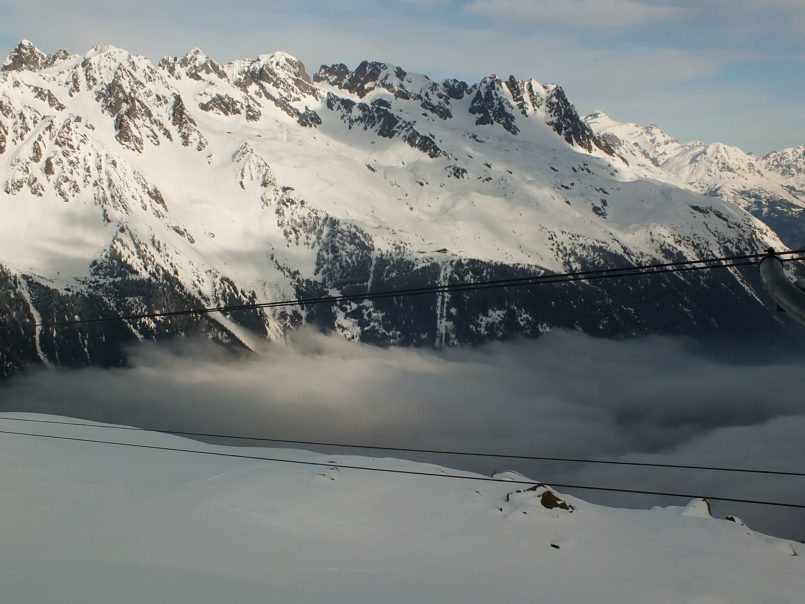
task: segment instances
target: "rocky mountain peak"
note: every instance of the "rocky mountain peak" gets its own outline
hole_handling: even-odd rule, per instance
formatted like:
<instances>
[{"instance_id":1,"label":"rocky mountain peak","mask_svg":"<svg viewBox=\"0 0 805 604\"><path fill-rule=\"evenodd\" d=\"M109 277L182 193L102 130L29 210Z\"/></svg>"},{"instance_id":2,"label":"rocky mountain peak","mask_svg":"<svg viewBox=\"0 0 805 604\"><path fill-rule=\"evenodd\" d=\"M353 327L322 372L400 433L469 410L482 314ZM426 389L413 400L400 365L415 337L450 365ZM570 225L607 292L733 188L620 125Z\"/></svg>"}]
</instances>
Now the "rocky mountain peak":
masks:
<instances>
[{"instance_id":1,"label":"rocky mountain peak","mask_svg":"<svg viewBox=\"0 0 805 604\"><path fill-rule=\"evenodd\" d=\"M489 125L498 124L513 135L517 135L520 130L516 124L516 118L514 114L514 109L504 89L503 83L493 74L484 78L476 85L469 112L476 116L476 125Z\"/></svg>"},{"instance_id":2,"label":"rocky mountain peak","mask_svg":"<svg viewBox=\"0 0 805 604\"><path fill-rule=\"evenodd\" d=\"M544 114L544 107L548 92L548 88L535 80L518 80L512 74L505 84L515 104L524 116L528 116L532 114Z\"/></svg>"},{"instance_id":3,"label":"rocky mountain peak","mask_svg":"<svg viewBox=\"0 0 805 604\"><path fill-rule=\"evenodd\" d=\"M92 48L85 54L85 58L88 59L98 58L102 57L108 60L120 62L129 60L135 55L124 49L108 44L101 44L99 43Z\"/></svg>"},{"instance_id":4,"label":"rocky mountain peak","mask_svg":"<svg viewBox=\"0 0 805 604\"><path fill-rule=\"evenodd\" d=\"M322 96L300 59L282 51L273 53L261 55L254 59L234 61L225 67L231 74L235 83L244 90L250 90L254 89L254 93L269 99L277 99L279 103L296 102L307 98L318 99ZM290 107L284 107L287 113L292 113Z\"/></svg>"},{"instance_id":5,"label":"rocky mountain peak","mask_svg":"<svg viewBox=\"0 0 805 604\"><path fill-rule=\"evenodd\" d=\"M762 159L768 169L784 177L790 178L805 177L805 145L794 147L771 152Z\"/></svg>"},{"instance_id":6,"label":"rocky mountain peak","mask_svg":"<svg viewBox=\"0 0 805 604\"><path fill-rule=\"evenodd\" d=\"M75 56L63 49L58 49L51 57L50 64L54 65L63 61L69 60L74 58Z\"/></svg>"},{"instance_id":7,"label":"rocky mountain peak","mask_svg":"<svg viewBox=\"0 0 805 604\"><path fill-rule=\"evenodd\" d=\"M348 78L351 72L348 66L342 63L328 65L321 65L317 73L313 75L314 82L323 82L340 88L342 83Z\"/></svg>"},{"instance_id":8,"label":"rocky mountain peak","mask_svg":"<svg viewBox=\"0 0 805 604\"><path fill-rule=\"evenodd\" d=\"M468 91L474 95L471 104L470 113L476 116L476 125L486 125L499 124L511 134L517 135L521 129L517 122L516 114L520 113L523 117L540 116L559 135L569 143L590 152L597 149L609 155L615 155L615 151L610 144L595 134L591 128L578 114L574 106L568 99L561 86L554 84L542 84L535 80L520 80L512 75L504 80L493 74L484 78Z\"/></svg>"},{"instance_id":9,"label":"rocky mountain peak","mask_svg":"<svg viewBox=\"0 0 805 604\"><path fill-rule=\"evenodd\" d=\"M308 85L312 84L312 80L307 71L305 66L301 60L283 51L263 54L251 60L234 62L235 71L260 78L259 74L269 74L273 77L280 77L298 81Z\"/></svg>"},{"instance_id":10,"label":"rocky mountain peak","mask_svg":"<svg viewBox=\"0 0 805 604\"><path fill-rule=\"evenodd\" d=\"M352 94L362 99L375 92L383 92L393 95L395 100L419 102L419 107L443 120L453 118L451 100L462 99L468 88L466 83L455 80L446 80L441 86L423 74L410 73L398 66L376 61L362 61L353 72L344 64L335 64L328 66L322 66L314 78L315 83L324 83ZM372 103L385 103L383 99L374 99Z\"/></svg>"},{"instance_id":11,"label":"rocky mountain peak","mask_svg":"<svg viewBox=\"0 0 805 604\"><path fill-rule=\"evenodd\" d=\"M360 98L364 98L371 92L377 89L383 89L395 95L399 88L404 88L404 81L408 74L402 68L380 62L363 60L352 72L344 64L336 64L329 66L322 66L313 79L318 82L323 82L356 95Z\"/></svg>"},{"instance_id":12,"label":"rocky mountain peak","mask_svg":"<svg viewBox=\"0 0 805 604\"><path fill-rule=\"evenodd\" d=\"M611 156L615 155L614 149L605 141L596 135L590 127L580 117L575 107L568 99L562 87L557 85L548 85L546 88L547 96L545 104L547 113L550 117L548 124L570 144L574 144L590 152L596 148Z\"/></svg>"},{"instance_id":13,"label":"rocky mountain peak","mask_svg":"<svg viewBox=\"0 0 805 604\"><path fill-rule=\"evenodd\" d=\"M207 53L202 49L198 47L194 47L188 51L185 56L186 59L196 62L206 60L208 57Z\"/></svg>"},{"instance_id":14,"label":"rocky mountain peak","mask_svg":"<svg viewBox=\"0 0 805 604\"><path fill-rule=\"evenodd\" d=\"M739 148L722 143L716 142L708 145L698 154L694 158L694 163L702 162L706 164L709 169L727 173L740 173L744 175L749 174L760 176L762 175L755 159L751 156Z\"/></svg>"},{"instance_id":15,"label":"rocky mountain peak","mask_svg":"<svg viewBox=\"0 0 805 604\"><path fill-rule=\"evenodd\" d=\"M39 49L29 40L23 39L17 45L8 55L0 68L0 71L23 71L21 70L36 71L42 69L48 66L51 60L50 56Z\"/></svg>"},{"instance_id":16,"label":"rocky mountain peak","mask_svg":"<svg viewBox=\"0 0 805 604\"><path fill-rule=\"evenodd\" d=\"M442 82L442 87L450 99L457 100L463 99L470 87L466 82L456 79L447 79Z\"/></svg>"},{"instance_id":17,"label":"rocky mountain peak","mask_svg":"<svg viewBox=\"0 0 805 604\"><path fill-rule=\"evenodd\" d=\"M172 62L169 60L163 60L160 65L168 68L169 71L175 72L176 66L184 71L185 74L192 79L201 80L206 76L208 78L217 78L223 80L227 80L227 75L221 65L210 57L201 49L197 47L192 49L183 57Z\"/></svg>"},{"instance_id":18,"label":"rocky mountain peak","mask_svg":"<svg viewBox=\"0 0 805 604\"><path fill-rule=\"evenodd\" d=\"M130 86L140 88L163 77L160 72L146 57L134 55L123 49L109 45L97 45L84 55L80 67L87 84L92 90L115 83L125 82Z\"/></svg>"},{"instance_id":19,"label":"rocky mountain peak","mask_svg":"<svg viewBox=\"0 0 805 604\"><path fill-rule=\"evenodd\" d=\"M312 83L312 79L308 73L304 64L300 59L284 51L278 51L276 52L258 56L258 61L279 71L283 71L308 83Z\"/></svg>"}]
</instances>

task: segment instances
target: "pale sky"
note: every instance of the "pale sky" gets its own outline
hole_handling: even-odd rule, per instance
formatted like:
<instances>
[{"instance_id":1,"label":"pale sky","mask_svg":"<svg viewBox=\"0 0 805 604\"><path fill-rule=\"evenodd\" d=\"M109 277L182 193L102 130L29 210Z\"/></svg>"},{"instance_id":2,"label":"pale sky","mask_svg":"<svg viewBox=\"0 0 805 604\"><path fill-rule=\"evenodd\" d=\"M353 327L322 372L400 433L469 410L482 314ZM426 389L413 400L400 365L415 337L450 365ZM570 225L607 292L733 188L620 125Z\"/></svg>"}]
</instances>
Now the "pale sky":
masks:
<instances>
[{"instance_id":1,"label":"pale sky","mask_svg":"<svg viewBox=\"0 0 805 604\"><path fill-rule=\"evenodd\" d=\"M282 49L298 57L314 72L323 63L343 62L353 67L362 59L383 60L435 78L456 77L472 82L492 73L561 84L582 114L600 108L619 120L658 124L680 140L722 141L761 155L773 149L805 144L805 0L417 0L264 0L195 0L116 2L112 0L0 0L0 52L7 52L24 37L50 53L62 47L72 52L84 52L97 43L113 44L157 60L166 55L181 55L197 45L222 62Z\"/></svg>"}]
</instances>

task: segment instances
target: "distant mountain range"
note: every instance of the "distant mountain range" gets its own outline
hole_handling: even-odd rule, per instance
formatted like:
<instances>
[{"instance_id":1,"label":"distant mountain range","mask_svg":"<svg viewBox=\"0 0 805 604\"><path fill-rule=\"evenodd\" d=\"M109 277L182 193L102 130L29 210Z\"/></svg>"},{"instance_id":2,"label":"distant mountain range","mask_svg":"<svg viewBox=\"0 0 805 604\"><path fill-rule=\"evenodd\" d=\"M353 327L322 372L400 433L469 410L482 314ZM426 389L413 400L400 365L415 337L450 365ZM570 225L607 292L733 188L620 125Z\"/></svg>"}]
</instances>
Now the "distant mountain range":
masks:
<instances>
[{"instance_id":1,"label":"distant mountain range","mask_svg":"<svg viewBox=\"0 0 805 604\"><path fill-rule=\"evenodd\" d=\"M738 148L718 143L708 144L697 142L682 144L658 127L617 122L601 111L585 116L584 121L643 177L654 178L680 186L705 195L719 197L738 205L770 226L788 246L800 248L805 246L805 145L772 152L764 157L753 156Z\"/></svg>"},{"instance_id":2,"label":"distant mountain range","mask_svg":"<svg viewBox=\"0 0 805 604\"><path fill-rule=\"evenodd\" d=\"M803 149L789 149L758 159L723 145L680 144L657 128L616 123L599 112L582 119L559 85L490 76L472 85L458 80L436 81L381 62L324 66L312 77L299 60L283 52L220 64L200 50L156 63L111 46L99 46L80 56L62 50L50 56L24 40L7 56L0 74L0 319L9 328L0 337L0 376L9 376L32 364L52 363L67 366L124 364L126 344L199 332L228 346L251 348L259 338L278 339L305 322L371 343L434 346L481 342L517 335L534 336L559 326L608 337L664 332L700 336L779 331L751 268L456 294L444 294L317 307L34 329L31 323L340 293L350 293L755 252L802 241Z\"/></svg>"}]
</instances>

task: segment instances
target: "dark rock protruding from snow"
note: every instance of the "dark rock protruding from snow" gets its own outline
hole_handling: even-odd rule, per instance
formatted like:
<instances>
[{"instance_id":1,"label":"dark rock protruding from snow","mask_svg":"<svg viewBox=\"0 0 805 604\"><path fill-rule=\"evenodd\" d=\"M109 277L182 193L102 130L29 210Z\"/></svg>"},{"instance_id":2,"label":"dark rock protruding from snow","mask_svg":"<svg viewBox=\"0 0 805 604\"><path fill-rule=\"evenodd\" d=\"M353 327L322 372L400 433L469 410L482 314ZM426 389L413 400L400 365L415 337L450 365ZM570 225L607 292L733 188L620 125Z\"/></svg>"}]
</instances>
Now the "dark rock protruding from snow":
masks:
<instances>
[{"instance_id":1,"label":"dark rock protruding from snow","mask_svg":"<svg viewBox=\"0 0 805 604\"><path fill-rule=\"evenodd\" d=\"M344 64L336 64L329 67L323 66L315 77L315 81L323 81L363 98L370 92L379 86L394 93L395 89L386 81L382 81L383 75L390 68L386 63L362 61L352 73ZM400 75L405 78L405 73L403 70Z\"/></svg>"},{"instance_id":2,"label":"dark rock protruding from snow","mask_svg":"<svg viewBox=\"0 0 805 604\"><path fill-rule=\"evenodd\" d=\"M432 158L448 155L439 146L432 136L420 132L416 127L415 122L403 119L394 114L387 104L381 99L371 104L359 103L330 94L327 98L327 108L339 115L341 120L351 129L357 126L367 131L374 131L378 136L389 139L398 138Z\"/></svg>"},{"instance_id":3,"label":"dark rock protruding from snow","mask_svg":"<svg viewBox=\"0 0 805 604\"><path fill-rule=\"evenodd\" d=\"M466 82L455 79L448 79L443 82L442 86L447 94L451 99L458 100L462 99L467 93L469 89L469 86Z\"/></svg>"},{"instance_id":4,"label":"dark rock protruding from snow","mask_svg":"<svg viewBox=\"0 0 805 604\"><path fill-rule=\"evenodd\" d=\"M394 100L419 102L420 108L444 120L453 118L451 99L460 97L452 97L444 87L425 76L417 74L410 74L400 67L378 62L364 61L352 72L344 64L336 64L322 67L314 77L315 82L321 82L353 94L362 99L374 92L384 92L393 96Z\"/></svg>"},{"instance_id":5,"label":"dark rock protruding from snow","mask_svg":"<svg viewBox=\"0 0 805 604\"><path fill-rule=\"evenodd\" d=\"M546 111L550 117L548 124L570 144L574 144L590 152L596 147L609 155L614 156L615 152L609 144L594 134L592 130L580 117L574 106L569 102L563 89L559 86L553 86L546 99Z\"/></svg>"},{"instance_id":6,"label":"dark rock protruding from snow","mask_svg":"<svg viewBox=\"0 0 805 604\"><path fill-rule=\"evenodd\" d=\"M485 126L498 124L513 135L517 135L520 131L516 124L516 119L512 111L512 107L504 96L502 83L493 75L484 79L478 84L469 110L470 114L477 116L475 124Z\"/></svg>"}]
</instances>

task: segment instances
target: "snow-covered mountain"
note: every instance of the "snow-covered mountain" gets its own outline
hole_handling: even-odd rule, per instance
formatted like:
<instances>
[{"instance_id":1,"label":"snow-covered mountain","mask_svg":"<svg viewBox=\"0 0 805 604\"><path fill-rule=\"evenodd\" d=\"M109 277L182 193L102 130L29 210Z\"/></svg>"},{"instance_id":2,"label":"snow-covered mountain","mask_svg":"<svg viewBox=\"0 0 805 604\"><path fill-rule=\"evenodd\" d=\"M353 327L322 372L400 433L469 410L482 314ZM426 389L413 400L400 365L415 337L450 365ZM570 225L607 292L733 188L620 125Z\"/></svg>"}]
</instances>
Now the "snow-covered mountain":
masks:
<instances>
[{"instance_id":1,"label":"snow-covered mountain","mask_svg":"<svg viewBox=\"0 0 805 604\"><path fill-rule=\"evenodd\" d=\"M609 508L562 494L549 487L450 479L144 449L7 434L0 441L0 472L4 479L0 505L0 595L3 601L21 604L48 602L232 602L384 603L592 602L799 603L805 590L805 545L757 533L736 517L714 518L701 498L683 507L657 507L647 510ZM484 477L412 461L338 456L287 449L233 448L203 444L163 434L77 427L21 424L7 419L21 416L2 414L2 429L71 438L116 441L140 445L317 463ZM502 480L530 480L514 472L499 472L495 477Z\"/></svg>"},{"instance_id":2,"label":"snow-covered mountain","mask_svg":"<svg viewBox=\"0 0 805 604\"><path fill-rule=\"evenodd\" d=\"M805 181L805 145L771 152L764 159L764 164L767 169L776 173L786 178L790 178L801 184Z\"/></svg>"},{"instance_id":3,"label":"snow-covered mountain","mask_svg":"<svg viewBox=\"0 0 805 604\"><path fill-rule=\"evenodd\" d=\"M774 232L732 203L658 178L628 153L606 132L600 135L581 119L560 86L491 75L474 84L453 80L438 82L384 63L364 62L353 70L343 65L323 66L312 78L300 61L282 52L220 64L200 50L156 63L111 46L99 46L80 56L62 50L50 56L23 40L7 58L0 73L0 316L8 328L0 338L0 376L8 376L33 363L118 365L125 362L123 346L139 340L202 332L227 345L249 347L254 338L277 338L306 321L349 337L378 343L440 345L482 341L516 334L535 335L558 326L606 336L651 333L720 334L775 329L776 319L768 313L753 272L739 269L644 279L615 280L344 304L331 308L261 311L34 330L25 323L373 290L662 261L746 253L784 245Z\"/></svg>"},{"instance_id":4,"label":"snow-covered mountain","mask_svg":"<svg viewBox=\"0 0 805 604\"><path fill-rule=\"evenodd\" d=\"M805 245L805 146L775 151L763 157L752 156L738 148L720 143L705 144L699 141L683 144L655 125L645 126L633 123L620 123L600 110L584 117L584 121L620 155L626 159L637 174L675 184L709 196L716 196L739 205L771 227L789 246L798 248Z\"/></svg>"}]
</instances>

